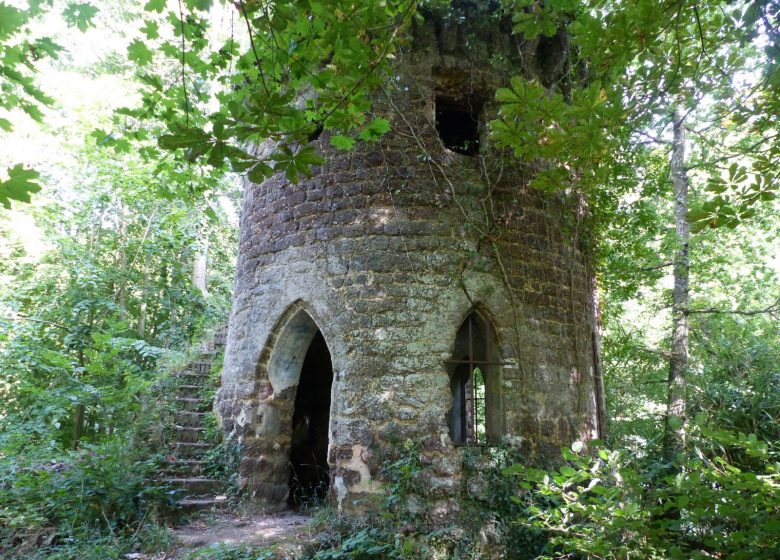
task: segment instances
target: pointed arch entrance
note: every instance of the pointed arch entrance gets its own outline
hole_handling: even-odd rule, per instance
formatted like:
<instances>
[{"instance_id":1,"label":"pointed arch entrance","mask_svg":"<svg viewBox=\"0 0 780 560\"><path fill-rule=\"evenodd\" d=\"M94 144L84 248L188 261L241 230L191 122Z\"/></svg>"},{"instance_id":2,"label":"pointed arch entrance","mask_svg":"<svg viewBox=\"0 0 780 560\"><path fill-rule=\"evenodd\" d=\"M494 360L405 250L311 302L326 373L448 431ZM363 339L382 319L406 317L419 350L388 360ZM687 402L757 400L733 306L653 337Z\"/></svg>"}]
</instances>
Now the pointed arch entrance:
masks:
<instances>
[{"instance_id":1,"label":"pointed arch entrance","mask_svg":"<svg viewBox=\"0 0 780 560\"><path fill-rule=\"evenodd\" d=\"M329 469L327 461L331 399L331 390L333 375L330 353L322 333L317 331L308 349L302 365L300 379L297 387L292 420L292 434L289 459L290 473L288 505L299 506L324 500L329 486Z\"/></svg>"},{"instance_id":2,"label":"pointed arch entrance","mask_svg":"<svg viewBox=\"0 0 780 560\"><path fill-rule=\"evenodd\" d=\"M319 328L310 315L302 309L298 309L284 324L273 347L268 367L268 372L280 418L283 445L281 450L286 460L287 504L294 507L311 504L325 499L329 486L329 468L327 460L333 374L331 355L324 337Z\"/></svg>"}]
</instances>

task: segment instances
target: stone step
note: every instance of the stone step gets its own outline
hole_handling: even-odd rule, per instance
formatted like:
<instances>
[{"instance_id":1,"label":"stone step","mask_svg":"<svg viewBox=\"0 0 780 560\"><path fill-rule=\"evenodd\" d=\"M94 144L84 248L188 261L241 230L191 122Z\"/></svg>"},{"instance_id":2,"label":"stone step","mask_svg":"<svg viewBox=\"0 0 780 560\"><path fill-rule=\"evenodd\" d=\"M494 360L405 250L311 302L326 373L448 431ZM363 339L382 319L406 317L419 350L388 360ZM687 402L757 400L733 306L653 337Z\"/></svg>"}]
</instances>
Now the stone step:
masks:
<instances>
[{"instance_id":1,"label":"stone step","mask_svg":"<svg viewBox=\"0 0 780 560\"><path fill-rule=\"evenodd\" d=\"M212 402L196 397L187 397L179 396L175 398L179 412L197 412L202 413L210 411L212 406Z\"/></svg>"},{"instance_id":2,"label":"stone step","mask_svg":"<svg viewBox=\"0 0 780 560\"><path fill-rule=\"evenodd\" d=\"M197 387L197 393L199 396L204 389L208 389L213 387L213 384L207 379L200 379L189 376L183 376L178 378L179 384L175 387L189 389L193 387Z\"/></svg>"},{"instance_id":3,"label":"stone step","mask_svg":"<svg viewBox=\"0 0 780 560\"><path fill-rule=\"evenodd\" d=\"M202 386L189 383L185 383L177 386L179 389L190 390L198 392L202 389Z\"/></svg>"},{"instance_id":4,"label":"stone step","mask_svg":"<svg viewBox=\"0 0 780 560\"><path fill-rule=\"evenodd\" d=\"M177 443L194 443L198 442L205 431L205 428L199 427L181 426L177 425L175 427Z\"/></svg>"},{"instance_id":5,"label":"stone step","mask_svg":"<svg viewBox=\"0 0 780 560\"><path fill-rule=\"evenodd\" d=\"M227 332L227 327L226 327L219 330L214 333L213 343L215 347L222 347L226 344Z\"/></svg>"},{"instance_id":6,"label":"stone step","mask_svg":"<svg viewBox=\"0 0 780 560\"><path fill-rule=\"evenodd\" d=\"M185 367L184 371L190 374L205 376L209 375L211 371L211 361L197 361L189 364Z\"/></svg>"},{"instance_id":7,"label":"stone step","mask_svg":"<svg viewBox=\"0 0 780 560\"><path fill-rule=\"evenodd\" d=\"M190 427L202 427L204 419L209 414L205 412L197 412L180 410L176 412L175 421L177 426Z\"/></svg>"},{"instance_id":8,"label":"stone step","mask_svg":"<svg viewBox=\"0 0 780 560\"><path fill-rule=\"evenodd\" d=\"M213 446L211 445L213 444L196 442L180 442L175 445L173 456L177 459L195 459L199 457Z\"/></svg>"},{"instance_id":9,"label":"stone step","mask_svg":"<svg viewBox=\"0 0 780 560\"><path fill-rule=\"evenodd\" d=\"M182 509L184 513L190 513L208 511L222 507L227 504L227 497L223 495L218 496L201 498L186 498L180 501L178 505Z\"/></svg>"},{"instance_id":10,"label":"stone step","mask_svg":"<svg viewBox=\"0 0 780 560\"><path fill-rule=\"evenodd\" d=\"M178 477L165 479L163 481L177 488L182 489L187 497L203 496L214 495L220 492L224 487L224 483L218 480L202 477Z\"/></svg>"},{"instance_id":11,"label":"stone step","mask_svg":"<svg viewBox=\"0 0 780 560\"><path fill-rule=\"evenodd\" d=\"M179 459L174 462L169 464L166 469L172 476L189 477L198 477L203 474L204 466L204 462L200 460L186 459Z\"/></svg>"},{"instance_id":12,"label":"stone step","mask_svg":"<svg viewBox=\"0 0 780 560\"><path fill-rule=\"evenodd\" d=\"M212 407L211 398L203 398L204 392L218 384L211 378L212 356L217 356L221 350L219 344L207 344L202 346L202 353L200 357L182 368L176 375L178 384L174 393L176 443L173 446L169 462L165 469L165 482L177 488L182 499L178 504L185 513L215 509L227 503L227 497L221 494L224 490L224 483L204 476L204 463L200 458L213 447L212 443L201 442L205 432L204 419Z\"/></svg>"},{"instance_id":13,"label":"stone step","mask_svg":"<svg viewBox=\"0 0 780 560\"><path fill-rule=\"evenodd\" d=\"M199 385L201 386L209 383L209 376L205 375L190 373L182 372L177 374L177 378L186 384Z\"/></svg>"},{"instance_id":14,"label":"stone step","mask_svg":"<svg viewBox=\"0 0 780 560\"><path fill-rule=\"evenodd\" d=\"M177 387L179 395L184 397L191 398L199 398L204 388L201 385L183 384Z\"/></svg>"}]
</instances>

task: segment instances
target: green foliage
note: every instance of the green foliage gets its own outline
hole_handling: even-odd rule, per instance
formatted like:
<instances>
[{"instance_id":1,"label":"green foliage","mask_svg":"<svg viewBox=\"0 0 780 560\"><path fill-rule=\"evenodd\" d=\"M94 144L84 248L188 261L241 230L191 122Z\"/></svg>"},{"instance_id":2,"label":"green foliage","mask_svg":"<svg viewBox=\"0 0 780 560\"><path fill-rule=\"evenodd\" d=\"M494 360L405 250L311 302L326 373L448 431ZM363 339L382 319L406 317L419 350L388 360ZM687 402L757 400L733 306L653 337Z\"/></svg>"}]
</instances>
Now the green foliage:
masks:
<instances>
[{"instance_id":1,"label":"green foliage","mask_svg":"<svg viewBox=\"0 0 780 560\"><path fill-rule=\"evenodd\" d=\"M662 464L651 458L639 458L625 453L596 447L594 455L564 450L565 465L556 470L548 472L518 464L506 469L505 474L517 478L521 495L514 499L524 505L524 515L517 519L518 523L531 525L547 533L550 539L543 558L557 558L571 554L585 558L707 558L714 554L737 559L775 558L779 552L780 476L777 465L768 460L767 446L754 436L713 429L700 425L696 441L713 451L706 455L697 444L690 455L678 457L673 464ZM741 470L729 456L736 449L760 461L761 468L755 472Z\"/></svg>"},{"instance_id":2,"label":"green foliage","mask_svg":"<svg viewBox=\"0 0 780 560\"><path fill-rule=\"evenodd\" d=\"M180 490L172 489L158 480L167 463L168 446L174 436L170 429L175 408L169 400L176 382L182 381L168 372L159 374L153 384L135 392L133 396L144 404L124 426L101 436L97 443L83 443L97 438L86 430L78 451L64 451L55 447L54 443L24 437L22 432L28 426L9 423L0 450L0 504L0 519L6 531L0 531L0 550L12 557L33 558L121 558L129 551L155 551L172 547L171 536L162 524L176 518ZM40 426L41 435L51 437L52 427ZM237 459L236 449L225 446L233 460ZM54 395L50 401L57 404L62 395ZM236 467L233 463L229 475L235 475ZM222 465L228 457L219 457ZM22 450L14 455L14 447ZM63 407L62 415L70 411Z\"/></svg>"},{"instance_id":3,"label":"green foliage","mask_svg":"<svg viewBox=\"0 0 780 560\"><path fill-rule=\"evenodd\" d=\"M130 156L110 157L89 149L80 152L77 169L59 169L59 180L69 172L80 181L72 188L66 185L46 206L28 206L15 214L26 217L42 240L39 253L26 253L29 246L5 215L0 216L0 234L8 241L0 246L0 487L2 510L0 548L4 557L55 558L118 558L135 547L165 547L171 543L159 523L174 510L176 493L154 482L161 469L160 455L170 436L159 432L165 406L142 408L156 387L169 382L159 372L181 349L225 318L232 285L235 232L223 213L202 200L199 205L157 198L156 193L179 178ZM191 284L193 262L206 243L209 248L209 294L203 294Z\"/></svg>"},{"instance_id":4,"label":"green foliage","mask_svg":"<svg viewBox=\"0 0 780 560\"><path fill-rule=\"evenodd\" d=\"M30 169L25 169L22 164L18 164L8 170L8 179L4 181L0 181L0 204L9 210L11 206L11 200L15 200L23 202L30 202L30 195L40 191L41 187L38 181L39 175L37 171Z\"/></svg>"},{"instance_id":5,"label":"green foliage","mask_svg":"<svg viewBox=\"0 0 780 560\"><path fill-rule=\"evenodd\" d=\"M407 440L398 451L398 457L383 468L383 476L388 482L386 504L390 511L405 517L409 514L403 507L411 497L419 493L420 487L418 479L422 469L419 457L420 453L420 443Z\"/></svg>"},{"instance_id":6,"label":"green foliage","mask_svg":"<svg viewBox=\"0 0 780 560\"><path fill-rule=\"evenodd\" d=\"M128 60L135 63L139 66L142 66L151 62L153 55L152 51L147 47L145 43L137 39L129 45L127 50ZM162 146L163 141L162 137L160 141Z\"/></svg>"},{"instance_id":7,"label":"green foliage","mask_svg":"<svg viewBox=\"0 0 780 560\"><path fill-rule=\"evenodd\" d=\"M278 556L272 551L263 549L259 547L245 546L232 546L221 544L213 545L191 552L184 557L184 560L274 560Z\"/></svg>"},{"instance_id":8,"label":"green foliage","mask_svg":"<svg viewBox=\"0 0 780 560\"><path fill-rule=\"evenodd\" d=\"M340 150L348 151L352 149L356 143L354 139L348 136L344 135L335 135L330 138L330 142L332 146Z\"/></svg>"},{"instance_id":9,"label":"green foliage","mask_svg":"<svg viewBox=\"0 0 780 560\"><path fill-rule=\"evenodd\" d=\"M457 520L452 526L440 527L440 520L434 520L431 501L424 478L431 473L421 464L421 442L407 441L392 449L392 458L383 469L382 478L386 484L385 506L372 515L358 519L329 513L322 524L327 530L314 559L357 558L447 558L475 560L481 558L532 558L547 542L546 533L534 527L516 524L514 520L526 510L513 499L517 495L515 482L501 473L514 462L527 460L513 447L483 447L466 449L463 458L463 484L460 491L449 496L458 506Z\"/></svg>"},{"instance_id":10,"label":"green foliage","mask_svg":"<svg viewBox=\"0 0 780 560\"><path fill-rule=\"evenodd\" d=\"M480 532L493 534L506 557L571 554L581 557L777 557L777 466L780 417L777 326L767 316L708 314L707 310L768 308L778 299L776 273L753 265L766 257L778 222L767 215L777 191L780 60L777 2L620 2L508 0L497 5L426 1L421 7L451 19L484 16L486 26L507 25L525 38L565 36L568 43L564 66L541 82L512 76L496 94L502 109L490 125L492 142L536 170L531 186L550 191L574 187L586 193L594 227L603 237L599 249L602 287L606 289L604 354L615 450L597 449L595 456L566 452L566 465L547 471L506 465L523 461L498 448L465 457L462 530L431 531L420 448L412 443L397 451L384 472L389 490L384 514L366 523L344 525L317 558L414 558L444 550L453 557L476 558L483 552ZM389 131L389 121L371 113L372 90L391 81L393 58L409 39L418 4L412 1L234 3L230 36L210 26L211 0L151 1L121 7L124 19L142 23L122 48L142 90L139 104L118 111L112 127L97 122L92 139L112 153L80 152L72 190L55 181L58 170L35 171L13 164L0 182L0 205L27 200L49 180L55 194L48 207L30 209L49 248L40 259L33 258L4 222L0 266L0 538L3 553L55 558L115 558L146 537L165 541L149 518L171 505L168 490L143 483L157 467L130 426L153 429L140 405L154 386L169 387L156 373L161 363L225 315L232 283L233 232L213 195L223 191L225 170L244 173L255 183L277 172L296 182L322 163L315 141L324 129L336 150L352 150L358 141L375 142ZM689 111L694 241L690 404L699 419L690 427L690 452L668 465L655 461L666 368L664 337L636 321L639 306L661 315L666 293L654 287L674 246L668 227L670 205L664 144L671 105L680 103ZM0 108L40 120L53 101L35 83L35 66L41 58L57 59L63 49L36 27L53 2L32 2L24 9L0 2ZM211 258L210 295L199 294L190 283L190 261L208 239ZM207 473L228 478L235 474L236 445L220 442L207 459ZM96 6L71 0L56 5L67 24L83 31L95 22ZM206 558L261 558L264 551L228 548L203 552ZM0 129L11 132L12 122L2 113ZM100 64L122 70L116 60Z\"/></svg>"},{"instance_id":11,"label":"green foliage","mask_svg":"<svg viewBox=\"0 0 780 560\"><path fill-rule=\"evenodd\" d=\"M713 425L738 433L752 433L769 446L768 453L776 460L780 458L780 372L777 367L777 357L780 353L780 339L774 331L775 325L771 318L759 318L749 321L732 317L718 318L711 317L703 322L695 334L695 342L701 362L701 369L695 372L691 413L705 415ZM751 468L751 459L743 454L739 457L732 455L732 459L738 460L741 467Z\"/></svg>"},{"instance_id":12,"label":"green foliage","mask_svg":"<svg viewBox=\"0 0 780 560\"><path fill-rule=\"evenodd\" d=\"M88 3L74 2L69 2L62 13L64 19L69 26L76 27L83 32L89 27L94 25L92 19L98 11L97 8Z\"/></svg>"},{"instance_id":13,"label":"green foliage","mask_svg":"<svg viewBox=\"0 0 780 560\"><path fill-rule=\"evenodd\" d=\"M424 540L428 520L424 511L411 511L410 502L419 498L420 490L419 478L423 471L420 461L420 442L406 441L394 450L393 457L383 468L383 477L387 482L387 492L384 507L364 518L346 516L327 510L320 517L320 523L325 531L318 537L319 543L318 549L305 557L310 560L362 559L384 558L397 559L423 558L430 549Z\"/></svg>"},{"instance_id":14,"label":"green foliage","mask_svg":"<svg viewBox=\"0 0 780 560\"><path fill-rule=\"evenodd\" d=\"M124 130L127 140L144 142L154 136L160 149L172 153L180 163L194 163L217 174L225 167L237 172L249 171L250 180L259 181L279 171L293 182L311 174L311 167L322 163L312 146L306 145L324 129L337 132L334 143L340 149L350 149L354 143L352 132L363 141L376 141L389 130L389 122L382 118L367 119L373 89L383 83L396 49L403 39L417 3L412 0L376 1L359 3L275 2L273 6L254 2L236 4L237 33L246 29L249 35L245 50L240 49L242 41L234 35L212 42L208 36L211 2L197 1L184 2L178 11L166 12L164 3L153 0L145 4L143 36L136 37L128 48L128 59L139 66L139 78L144 85L141 106L118 111L116 127ZM255 153L246 145L270 141L273 149ZM163 152L151 147L148 151L150 159L164 160ZM114 144L114 148L128 150L130 143ZM158 32L167 26L171 33Z\"/></svg>"},{"instance_id":15,"label":"green foliage","mask_svg":"<svg viewBox=\"0 0 780 560\"><path fill-rule=\"evenodd\" d=\"M224 481L230 491L236 491L237 487L238 469L242 450L240 445L232 438L223 439L223 435L212 414L205 423L206 433L203 441L215 442L202 457L204 475L210 478Z\"/></svg>"},{"instance_id":16,"label":"green foliage","mask_svg":"<svg viewBox=\"0 0 780 560\"><path fill-rule=\"evenodd\" d=\"M370 559L402 559L406 557L393 541L387 542L389 535L376 527L362 529L342 540L339 546L329 549L319 551L310 558L314 560Z\"/></svg>"},{"instance_id":17,"label":"green foliage","mask_svg":"<svg viewBox=\"0 0 780 560\"><path fill-rule=\"evenodd\" d=\"M437 540L446 544L452 556L456 558L480 558L482 554L491 552L510 558L533 558L540 554L547 541L546 532L536 527L515 521L525 514L526 502L519 499L515 481L504 475L505 469L516 464L529 464L529 459L512 446L468 450L464 457L464 488L462 493L460 523L465 532L456 539L443 535ZM485 550L484 531L490 532L494 550Z\"/></svg>"},{"instance_id":18,"label":"green foliage","mask_svg":"<svg viewBox=\"0 0 780 560\"><path fill-rule=\"evenodd\" d=\"M42 108L53 104L54 100L42 91L35 82L35 63L44 58L57 59L63 49L48 37L39 35L33 26L50 6L51 2L31 1L26 9L18 8L1 1L0 6L0 109L5 114L18 110L40 123L43 119ZM8 179L0 181L0 205L10 209L10 200L29 202L31 193L38 192L41 187L37 180L39 175L36 171L24 168L23 164L17 164L7 170ZM69 25L74 25L84 32L98 9L88 3L70 2L65 8L62 15ZM12 121L0 115L0 130L10 133L13 129Z\"/></svg>"},{"instance_id":19,"label":"green foliage","mask_svg":"<svg viewBox=\"0 0 780 560\"><path fill-rule=\"evenodd\" d=\"M732 228L750 219L758 206L776 198L777 186L774 169L780 149L776 123L766 116L778 113L778 43L777 26L780 16L775 2L658 2L649 0L630 3L562 0L542 2L524 1L505 2L516 32L529 39L564 34L568 42L562 68L543 85L517 76L496 94L501 106L499 118L491 123L492 139L525 162L545 161L545 167L532 178L532 186L543 189L561 189L573 184L590 195L594 210L609 213L610 207L599 208L601 190L619 193L641 186L641 177L632 172L646 158L648 144L665 145L672 107L682 103L688 115L689 129L695 143L693 168L708 185L688 215L694 231L724 226Z\"/></svg>"},{"instance_id":20,"label":"green foliage","mask_svg":"<svg viewBox=\"0 0 780 560\"><path fill-rule=\"evenodd\" d=\"M776 356L780 349L780 340L771 308L779 295L777 271L771 264L776 243L777 215L759 211L751 224L745 224L741 231L723 228L701 232L691 242L691 330L688 399L692 414L705 413L713 423L747 433L754 433L769 442L777 441ZM641 217L643 223L620 220L605 240L605 259L608 264L600 278L605 295L602 305L605 334L602 345L610 418L610 438L613 445L653 449L662 418L669 358L662 349L668 347L666 324L669 293L658 281L670 269L662 264L669 260L673 249L663 226L669 209L654 203L653 210Z\"/></svg>"},{"instance_id":21,"label":"green foliage","mask_svg":"<svg viewBox=\"0 0 780 560\"><path fill-rule=\"evenodd\" d=\"M7 110L18 108L37 120L43 118L39 108L53 101L35 85L33 78L34 63L39 57L46 56L56 57L61 49L46 38L33 39L30 24L43 12L45 4L38 2L34 3L25 10L0 2L0 61L1 77L0 85L4 94L0 103L0 108ZM10 130L10 123L6 122L3 129Z\"/></svg>"},{"instance_id":22,"label":"green foliage","mask_svg":"<svg viewBox=\"0 0 780 560\"><path fill-rule=\"evenodd\" d=\"M4 457L0 463L0 518L0 548L12 556L67 557L67 552L61 548L77 543L81 546L103 542L106 548L130 548L141 530L149 530L148 524L173 507L173 493L163 485L149 483L160 468L159 458L148 455L148 450L128 450L124 441L115 440L102 444L85 446L82 450L54 456L45 448L28 448L24 454L17 457ZM116 547L123 537L125 542Z\"/></svg>"}]
</instances>

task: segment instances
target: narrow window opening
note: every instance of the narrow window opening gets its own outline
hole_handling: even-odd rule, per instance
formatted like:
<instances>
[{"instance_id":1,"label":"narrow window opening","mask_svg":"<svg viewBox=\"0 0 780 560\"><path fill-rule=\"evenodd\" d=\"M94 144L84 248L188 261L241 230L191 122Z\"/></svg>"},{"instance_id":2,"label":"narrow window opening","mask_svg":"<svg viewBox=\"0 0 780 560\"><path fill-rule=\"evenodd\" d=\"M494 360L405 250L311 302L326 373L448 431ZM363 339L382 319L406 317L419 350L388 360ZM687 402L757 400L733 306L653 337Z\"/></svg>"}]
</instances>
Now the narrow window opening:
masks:
<instances>
[{"instance_id":1,"label":"narrow window opening","mask_svg":"<svg viewBox=\"0 0 780 560\"><path fill-rule=\"evenodd\" d=\"M502 364L498 359L496 342L490 325L475 311L467 317L457 334L453 359L447 361L450 374L450 385L452 400L448 418L451 440L457 444L483 444L498 443L503 435L502 410L500 388L500 368Z\"/></svg>"},{"instance_id":2,"label":"narrow window opening","mask_svg":"<svg viewBox=\"0 0 780 560\"><path fill-rule=\"evenodd\" d=\"M292 438L289 457L290 467L288 505L296 507L317 505L323 503L326 498L329 485L329 469L327 461L331 388L333 377L331 358L323 335L318 331L309 346L302 365L299 383L296 392L292 424Z\"/></svg>"},{"instance_id":3,"label":"narrow window opening","mask_svg":"<svg viewBox=\"0 0 780 560\"><path fill-rule=\"evenodd\" d=\"M440 139L446 148L464 155L473 156L479 154L479 114L483 105L470 98L458 101L442 96L436 96L435 121L436 129Z\"/></svg>"},{"instance_id":4,"label":"narrow window opening","mask_svg":"<svg viewBox=\"0 0 780 560\"><path fill-rule=\"evenodd\" d=\"M475 436L474 440L482 444L487 442L485 390L485 381L481 368L477 367L473 370L472 377L472 390L473 425L473 429Z\"/></svg>"}]
</instances>

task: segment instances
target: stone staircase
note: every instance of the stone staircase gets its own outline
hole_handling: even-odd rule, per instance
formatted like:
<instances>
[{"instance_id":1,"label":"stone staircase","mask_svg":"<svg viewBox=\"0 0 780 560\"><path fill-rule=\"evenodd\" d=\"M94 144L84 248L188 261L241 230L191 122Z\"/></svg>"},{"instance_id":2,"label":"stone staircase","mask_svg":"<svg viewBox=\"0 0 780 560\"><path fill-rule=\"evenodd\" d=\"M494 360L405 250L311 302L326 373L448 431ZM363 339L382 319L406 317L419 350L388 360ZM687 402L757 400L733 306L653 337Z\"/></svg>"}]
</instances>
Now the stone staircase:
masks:
<instances>
[{"instance_id":1,"label":"stone staircase","mask_svg":"<svg viewBox=\"0 0 780 560\"><path fill-rule=\"evenodd\" d=\"M169 463L164 481L182 492L183 498L178 504L185 513L208 510L218 507L226 503L227 497L222 495L225 489L224 482L205 476L203 456L214 445L204 440L205 427L204 422L213 405L206 393L209 386L209 375L214 360L219 354L225 343L226 329L216 331L212 343L205 345L199 358L189 364L176 374L179 382L175 387L174 401L176 406L175 419L175 442L169 457Z\"/></svg>"}]
</instances>

